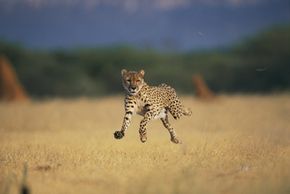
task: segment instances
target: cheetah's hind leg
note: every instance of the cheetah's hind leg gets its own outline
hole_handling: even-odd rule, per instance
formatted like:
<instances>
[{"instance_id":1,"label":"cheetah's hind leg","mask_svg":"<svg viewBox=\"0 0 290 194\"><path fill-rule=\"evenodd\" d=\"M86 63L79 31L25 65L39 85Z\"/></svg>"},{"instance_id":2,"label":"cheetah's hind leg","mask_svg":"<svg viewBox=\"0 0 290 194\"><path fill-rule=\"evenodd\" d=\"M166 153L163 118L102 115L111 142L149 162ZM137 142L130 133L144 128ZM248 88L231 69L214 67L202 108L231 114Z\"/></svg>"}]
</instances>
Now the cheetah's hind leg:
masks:
<instances>
[{"instance_id":1,"label":"cheetah's hind leg","mask_svg":"<svg viewBox=\"0 0 290 194\"><path fill-rule=\"evenodd\" d=\"M171 141L176 144L180 144L182 143L177 137L175 132L173 128L170 124L168 118L167 112L166 111L166 115L163 119L162 117L161 120L164 126L169 132L171 137Z\"/></svg>"}]
</instances>

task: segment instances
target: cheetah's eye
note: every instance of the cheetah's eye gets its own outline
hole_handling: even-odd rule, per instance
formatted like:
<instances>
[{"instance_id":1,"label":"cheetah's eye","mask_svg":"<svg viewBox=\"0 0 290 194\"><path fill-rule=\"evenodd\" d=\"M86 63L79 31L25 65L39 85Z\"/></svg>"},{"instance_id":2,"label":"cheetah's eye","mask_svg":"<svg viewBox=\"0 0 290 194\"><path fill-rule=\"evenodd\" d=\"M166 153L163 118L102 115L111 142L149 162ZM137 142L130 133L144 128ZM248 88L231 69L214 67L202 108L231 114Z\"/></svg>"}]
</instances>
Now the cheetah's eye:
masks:
<instances>
[{"instance_id":1,"label":"cheetah's eye","mask_svg":"<svg viewBox=\"0 0 290 194\"><path fill-rule=\"evenodd\" d=\"M129 83L132 81L129 79L125 80Z\"/></svg>"},{"instance_id":2,"label":"cheetah's eye","mask_svg":"<svg viewBox=\"0 0 290 194\"><path fill-rule=\"evenodd\" d=\"M142 81L140 80L135 81L138 83L139 83Z\"/></svg>"}]
</instances>

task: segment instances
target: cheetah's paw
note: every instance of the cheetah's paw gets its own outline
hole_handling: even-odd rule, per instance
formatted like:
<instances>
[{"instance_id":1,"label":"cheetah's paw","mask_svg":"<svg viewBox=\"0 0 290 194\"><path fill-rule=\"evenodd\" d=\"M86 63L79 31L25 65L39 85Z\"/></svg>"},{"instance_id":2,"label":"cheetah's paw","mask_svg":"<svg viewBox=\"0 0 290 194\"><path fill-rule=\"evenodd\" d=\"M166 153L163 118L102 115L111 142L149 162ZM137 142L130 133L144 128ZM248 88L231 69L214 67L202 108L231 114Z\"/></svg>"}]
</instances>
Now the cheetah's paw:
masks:
<instances>
[{"instance_id":1,"label":"cheetah's paw","mask_svg":"<svg viewBox=\"0 0 290 194\"><path fill-rule=\"evenodd\" d=\"M142 143L145 143L147 140L147 136L141 136L140 139Z\"/></svg>"},{"instance_id":2,"label":"cheetah's paw","mask_svg":"<svg viewBox=\"0 0 290 194\"><path fill-rule=\"evenodd\" d=\"M115 131L114 136L115 139L119 139L123 138L125 134L124 133L123 131Z\"/></svg>"},{"instance_id":3,"label":"cheetah's paw","mask_svg":"<svg viewBox=\"0 0 290 194\"><path fill-rule=\"evenodd\" d=\"M171 138L171 141L176 144L182 144L181 140L180 140L175 137L176 138Z\"/></svg>"}]
</instances>

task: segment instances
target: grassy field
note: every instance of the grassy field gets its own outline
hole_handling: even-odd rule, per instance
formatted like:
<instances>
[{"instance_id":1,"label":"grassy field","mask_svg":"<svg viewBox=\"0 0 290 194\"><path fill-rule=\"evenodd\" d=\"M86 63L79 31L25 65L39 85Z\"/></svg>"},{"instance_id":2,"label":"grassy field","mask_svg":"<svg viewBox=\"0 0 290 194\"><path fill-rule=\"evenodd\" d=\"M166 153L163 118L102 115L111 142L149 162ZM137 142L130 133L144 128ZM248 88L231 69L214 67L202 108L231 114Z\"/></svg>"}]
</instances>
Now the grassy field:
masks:
<instances>
[{"instance_id":1,"label":"grassy field","mask_svg":"<svg viewBox=\"0 0 290 194\"><path fill-rule=\"evenodd\" d=\"M101 99L51 100L21 104L8 104L0 103L0 194L7 194L18 193L22 180L24 163L28 168L27 184L32 194L89 193L130 193L134 194L151 193L164 193L233 194L237 193L244 194L290 193L290 94L267 96L221 96L215 101L210 103L202 102L190 97L182 97L184 104L193 110L193 115L176 121L171 118L172 123L183 144L176 145L170 142L169 134L159 120L151 122L148 127L148 141L143 145L139 140L138 127L141 117L135 116L124 140L115 140L112 133L120 128L123 115L123 101L121 97L114 97Z\"/></svg>"}]
</instances>

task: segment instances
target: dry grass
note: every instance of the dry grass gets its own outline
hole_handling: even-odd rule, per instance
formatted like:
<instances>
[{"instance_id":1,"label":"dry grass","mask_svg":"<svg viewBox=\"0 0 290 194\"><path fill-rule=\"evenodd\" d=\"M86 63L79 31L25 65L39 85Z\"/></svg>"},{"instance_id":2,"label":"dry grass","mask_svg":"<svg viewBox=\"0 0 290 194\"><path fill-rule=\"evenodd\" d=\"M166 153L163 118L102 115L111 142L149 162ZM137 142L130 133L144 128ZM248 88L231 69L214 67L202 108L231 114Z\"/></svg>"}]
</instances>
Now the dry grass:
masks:
<instances>
[{"instance_id":1,"label":"dry grass","mask_svg":"<svg viewBox=\"0 0 290 194\"><path fill-rule=\"evenodd\" d=\"M208 194L219 193L224 194L243 193L290 193L290 95L277 95L275 96L221 96L217 101L210 103L199 102L189 97L183 97L184 104L193 109L193 115L172 122L179 136L183 141L183 145L175 145L169 141L169 134L163 127L160 121L155 121L149 124L148 135L148 142L144 144L139 142L138 131L138 123L142 117L136 116L125 138L119 141L113 139L113 132L120 128L123 114L123 106L121 97L94 100L82 99L68 101L56 100L23 104L0 104L0 193L10 194L19 192L22 176L23 166L26 162L28 166L28 174L27 181L32 193L44 194L59 193L149 193L203 193Z\"/></svg>"}]
</instances>

